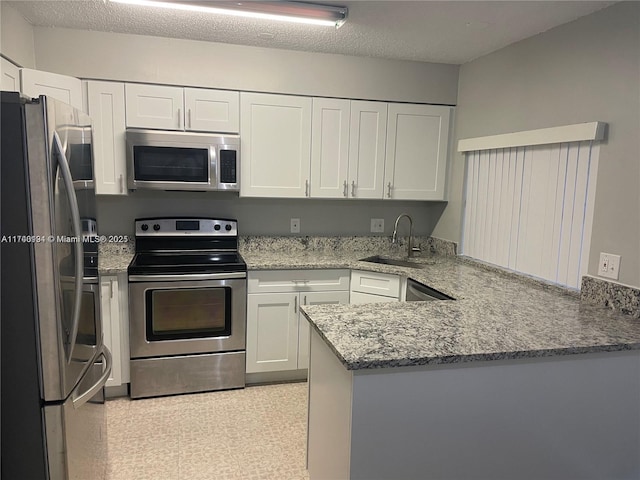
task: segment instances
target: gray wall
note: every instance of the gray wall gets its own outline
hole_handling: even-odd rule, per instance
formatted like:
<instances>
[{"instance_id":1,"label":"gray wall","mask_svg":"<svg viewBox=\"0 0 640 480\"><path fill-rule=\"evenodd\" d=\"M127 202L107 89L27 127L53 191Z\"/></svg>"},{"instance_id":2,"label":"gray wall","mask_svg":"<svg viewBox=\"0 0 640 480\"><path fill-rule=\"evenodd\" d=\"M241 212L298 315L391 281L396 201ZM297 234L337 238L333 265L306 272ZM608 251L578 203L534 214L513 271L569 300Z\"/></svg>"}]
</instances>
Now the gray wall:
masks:
<instances>
[{"instance_id":1,"label":"gray wall","mask_svg":"<svg viewBox=\"0 0 640 480\"><path fill-rule=\"evenodd\" d=\"M455 135L457 139L592 121L603 121L609 124L608 139L601 144L590 256L588 274L596 275L599 252L621 254L620 282L640 288L640 2L623 2L480 58L462 66L460 72ZM449 204L433 232L434 236L460 242L461 228L464 157L456 152L452 156Z\"/></svg>"},{"instance_id":2,"label":"gray wall","mask_svg":"<svg viewBox=\"0 0 640 480\"><path fill-rule=\"evenodd\" d=\"M429 236L445 206L446 202L432 202L343 200L240 198L235 194L224 192L205 193L136 191L128 197L109 196L99 197L98 208L99 230L101 234L122 234L133 235L133 219L148 216L196 216L230 218L238 218L241 233L245 235L290 235L290 218L299 218L301 226L300 235L382 235L391 236L395 219L401 213L408 213L413 217L414 234ZM370 234L370 218L383 218L385 222L385 234ZM403 234L409 230L404 220L400 226Z\"/></svg>"},{"instance_id":3,"label":"gray wall","mask_svg":"<svg viewBox=\"0 0 640 480\"><path fill-rule=\"evenodd\" d=\"M145 82L306 95L445 104L456 104L459 66L453 65L312 53L136 35L35 27L36 61L38 69L84 78Z\"/></svg>"},{"instance_id":4,"label":"gray wall","mask_svg":"<svg viewBox=\"0 0 640 480\"><path fill-rule=\"evenodd\" d=\"M0 52L14 63L25 68L35 68L34 29L16 10L0 1Z\"/></svg>"}]
</instances>

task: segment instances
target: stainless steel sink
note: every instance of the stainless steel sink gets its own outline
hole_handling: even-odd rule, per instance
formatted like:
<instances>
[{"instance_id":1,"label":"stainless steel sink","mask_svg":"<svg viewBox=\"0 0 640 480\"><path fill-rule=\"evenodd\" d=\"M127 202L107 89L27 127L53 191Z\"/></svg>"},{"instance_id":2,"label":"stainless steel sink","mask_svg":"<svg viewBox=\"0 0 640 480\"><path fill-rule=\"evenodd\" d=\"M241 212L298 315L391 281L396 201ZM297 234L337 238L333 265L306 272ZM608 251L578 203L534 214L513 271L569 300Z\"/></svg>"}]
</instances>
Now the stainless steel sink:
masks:
<instances>
[{"instance_id":1,"label":"stainless steel sink","mask_svg":"<svg viewBox=\"0 0 640 480\"><path fill-rule=\"evenodd\" d=\"M385 258L378 255L373 256L369 257L359 260L366 262L382 264L404 267L420 269L424 268L428 265L409 261L396 259Z\"/></svg>"}]
</instances>

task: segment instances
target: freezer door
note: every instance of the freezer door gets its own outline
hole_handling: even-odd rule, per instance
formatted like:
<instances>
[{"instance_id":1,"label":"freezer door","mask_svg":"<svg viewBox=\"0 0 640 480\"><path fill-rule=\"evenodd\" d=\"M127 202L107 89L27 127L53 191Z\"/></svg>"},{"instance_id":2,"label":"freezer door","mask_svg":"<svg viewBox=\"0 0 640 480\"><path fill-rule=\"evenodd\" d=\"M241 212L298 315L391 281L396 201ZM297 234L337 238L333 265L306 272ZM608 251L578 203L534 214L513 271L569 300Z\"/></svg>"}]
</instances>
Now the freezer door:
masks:
<instances>
[{"instance_id":1,"label":"freezer door","mask_svg":"<svg viewBox=\"0 0 640 480\"><path fill-rule=\"evenodd\" d=\"M83 313L91 309L82 302L91 297L84 294L81 212L88 216L87 210L96 207L86 200L88 191L83 189L82 201L79 205L68 157L73 143L78 150L78 137L71 138L74 124L90 129L90 120L82 113L67 105L41 96L37 102L25 104L32 227L31 235L44 240L33 244L38 326L40 337L42 390L44 401L58 401L66 399L71 391L75 388L95 357L102 342L101 329L98 322L95 334L87 342L88 336L79 333ZM86 134L86 138L90 145L91 135Z\"/></svg>"},{"instance_id":2,"label":"freezer door","mask_svg":"<svg viewBox=\"0 0 640 480\"><path fill-rule=\"evenodd\" d=\"M106 418L103 388L111 372L112 364L110 352L105 347L98 360L92 364L72 394L64 403L45 407L45 419L50 480L102 480L106 477L107 455L107 441Z\"/></svg>"}]
</instances>

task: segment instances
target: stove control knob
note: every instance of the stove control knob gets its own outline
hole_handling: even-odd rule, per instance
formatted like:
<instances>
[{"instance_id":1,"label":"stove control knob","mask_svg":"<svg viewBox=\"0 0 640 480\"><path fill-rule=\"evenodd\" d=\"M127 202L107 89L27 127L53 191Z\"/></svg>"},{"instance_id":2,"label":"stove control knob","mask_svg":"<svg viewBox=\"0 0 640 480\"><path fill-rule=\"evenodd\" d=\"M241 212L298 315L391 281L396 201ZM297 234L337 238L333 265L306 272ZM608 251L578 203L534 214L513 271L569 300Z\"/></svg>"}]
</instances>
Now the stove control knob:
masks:
<instances>
[{"instance_id":1,"label":"stove control knob","mask_svg":"<svg viewBox=\"0 0 640 480\"><path fill-rule=\"evenodd\" d=\"M149 227L147 224L142 224L141 226L141 230L143 231L147 231Z\"/></svg>"},{"instance_id":2,"label":"stove control knob","mask_svg":"<svg viewBox=\"0 0 640 480\"><path fill-rule=\"evenodd\" d=\"M225 227L226 231L230 231L232 228L233 227L229 224L228 223Z\"/></svg>"},{"instance_id":3,"label":"stove control knob","mask_svg":"<svg viewBox=\"0 0 640 480\"><path fill-rule=\"evenodd\" d=\"M154 224L153 227L154 231L159 231L160 229L160 225L158 224Z\"/></svg>"},{"instance_id":4,"label":"stove control knob","mask_svg":"<svg viewBox=\"0 0 640 480\"><path fill-rule=\"evenodd\" d=\"M221 228L220 224L215 224L214 226L214 230L219 231Z\"/></svg>"}]
</instances>

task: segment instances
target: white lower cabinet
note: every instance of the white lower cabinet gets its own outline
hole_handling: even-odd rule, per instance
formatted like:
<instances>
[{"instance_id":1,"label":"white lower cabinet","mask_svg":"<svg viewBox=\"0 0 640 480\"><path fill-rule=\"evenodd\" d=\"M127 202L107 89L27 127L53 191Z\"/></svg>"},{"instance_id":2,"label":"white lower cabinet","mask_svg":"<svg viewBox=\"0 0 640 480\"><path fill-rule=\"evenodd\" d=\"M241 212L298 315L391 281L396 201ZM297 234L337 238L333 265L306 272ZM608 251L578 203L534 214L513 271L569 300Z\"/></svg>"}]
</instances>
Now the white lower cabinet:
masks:
<instances>
[{"instance_id":1,"label":"white lower cabinet","mask_svg":"<svg viewBox=\"0 0 640 480\"><path fill-rule=\"evenodd\" d=\"M309 324L300 311L300 306L331 303L344 304L349 303L349 270L282 270L250 272L248 280L246 367L247 374L299 371L308 368L309 348ZM269 377L269 380L278 380L278 375Z\"/></svg>"},{"instance_id":2,"label":"white lower cabinet","mask_svg":"<svg viewBox=\"0 0 640 480\"><path fill-rule=\"evenodd\" d=\"M247 306L247 343L246 347L247 373L292 370L297 369L298 334L298 309L297 305L298 293L270 293L268 294L249 294Z\"/></svg>"},{"instance_id":3,"label":"white lower cabinet","mask_svg":"<svg viewBox=\"0 0 640 480\"><path fill-rule=\"evenodd\" d=\"M305 292L299 294L299 300L301 305L342 304L349 304L349 291L328 291L326 292ZM304 315L300 313L299 317L298 344L298 369L307 369L309 365L309 357L310 327L309 323Z\"/></svg>"},{"instance_id":4,"label":"white lower cabinet","mask_svg":"<svg viewBox=\"0 0 640 480\"><path fill-rule=\"evenodd\" d=\"M128 288L127 273L117 275L100 276L100 309L103 331L103 341L112 354L113 364L111 374L105 387L119 387L126 384L130 381L130 373L129 364L130 356L129 351Z\"/></svg>"},{"instance_id":5,"label":"white lower cabinet","mask_svg":"<svg viewBox=\"0 0 640 480\"><path fill-rule=\"evenodd\" d=\"M403 289L401 279L398 275L374 272L353 270L351 273L350 289L351 297L350 303L355 304L389 302L399 301L404 297L400 294Z\"/></svg>"}]
</instances>

